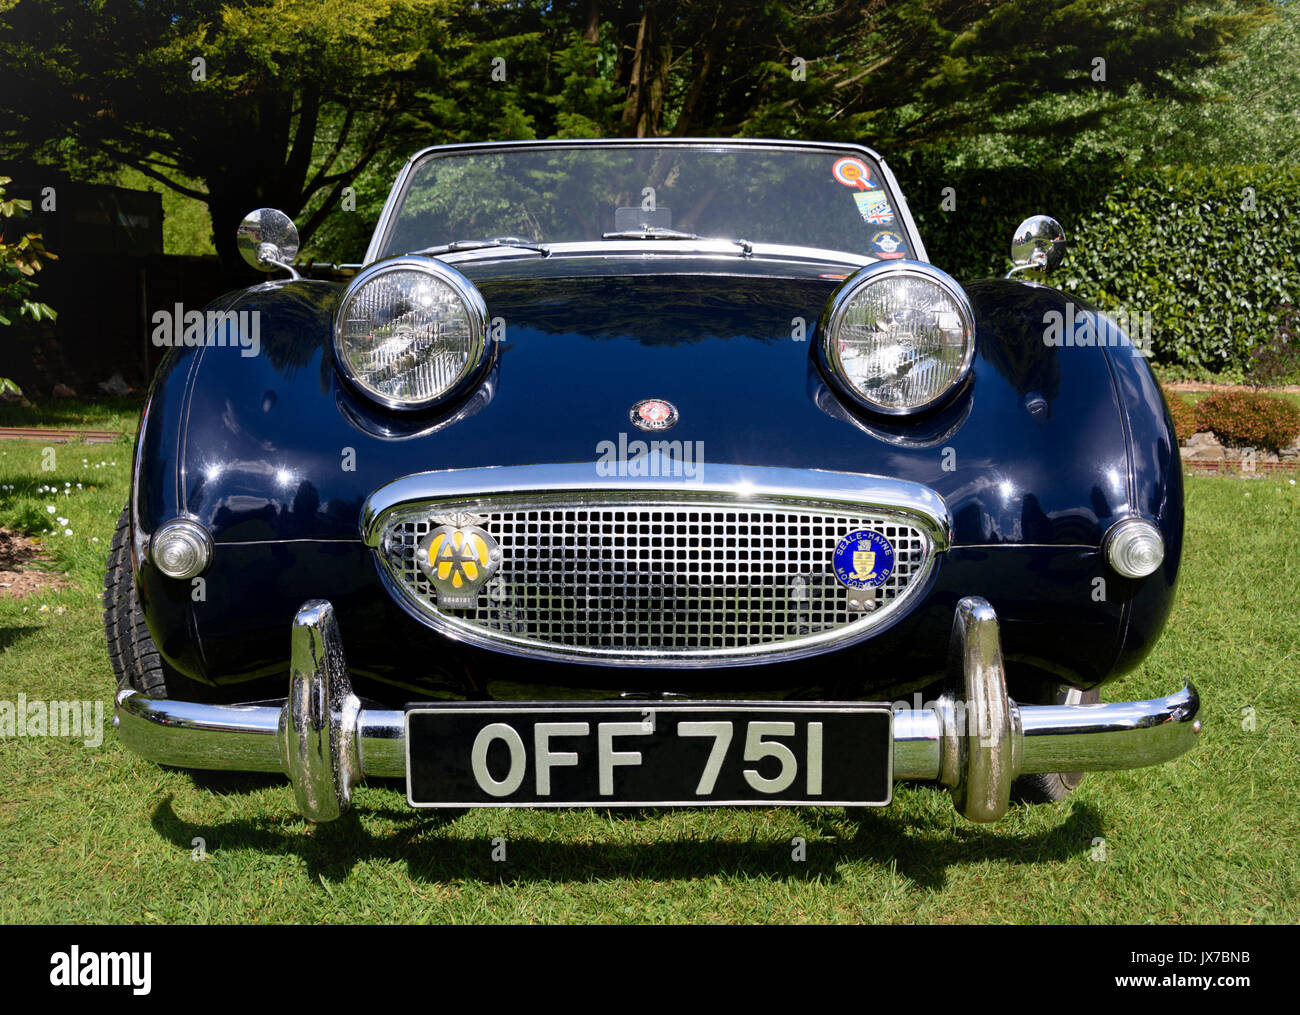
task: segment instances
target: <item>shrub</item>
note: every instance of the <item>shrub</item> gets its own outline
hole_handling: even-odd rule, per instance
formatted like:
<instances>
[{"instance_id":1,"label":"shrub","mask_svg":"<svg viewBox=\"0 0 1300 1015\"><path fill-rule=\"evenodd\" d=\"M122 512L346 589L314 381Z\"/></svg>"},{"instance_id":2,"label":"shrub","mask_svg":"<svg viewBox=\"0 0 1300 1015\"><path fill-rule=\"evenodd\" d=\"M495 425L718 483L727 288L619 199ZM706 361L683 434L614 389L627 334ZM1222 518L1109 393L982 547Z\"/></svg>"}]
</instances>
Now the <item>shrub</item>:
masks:
<instances>
[{"instance_id":1,"label":"shrub","mask_svg":"<svg viewBox=\"0 0 1300 1015\"><path fill-rule=\"evenodd\" d=\"M1177 440L1181 444L1190 438L1194 433L1198 432L1197 413L1191 403L1177 394L1166 390L1164 394L1174 426Z\"/></svg>"},{"instance_id":2,"label":"shrub","mask_svg":"<svg viewBox=\"0 0 1300 1015\"><path fill-rule=\"evenodd\" d=\"M1300 233L1300 166L1190 166L1127 168L1119 164L1078 164L1064 168L948 169L932 157L898 158L899 180L935 264L962 279L1001 275L1009 268L1008 247L1015 225L1032 213L1047 213L1061 221L1070 244L1062 267L1047 280L1050 285L1093 302L1103 310L1152 313L1152 349L1157 363L1240 382L1252 369L1251 350L1288 336L1287 313L1300 287L1300 261L1295 237ZM947 212L942 202L946 187L956 194L957 209Z\"/></svg>"},{"instance_id":3,"label":"shrub","mask_svg":"<svg viewBox=\"0 0 1300 1015\"><path fill-rule=\"evenodd\" d=\"M1300 408L1293 402L1277 397L1246 391L1229 391L1214 393L1196 405L1195 412L1197 427L1202 430L1211 430L1223 441L1234 445L1266 448L1276 451L1290 443L1300 431Z\"/></svg>"},{"instance_id":4,"label":"shrub","mask_svg":"<svg viewBox=\"0 0 1300 1015\"><path fill-rule=\"evenodd\" d=\"M1294 383L1300 380L1300 309L1287 304L1281 308L1282 320L1277 333L1271 342L1256 346L1251 352L1250 369L1252 385L1256 387Z\"/></svg>"}]
</instances>

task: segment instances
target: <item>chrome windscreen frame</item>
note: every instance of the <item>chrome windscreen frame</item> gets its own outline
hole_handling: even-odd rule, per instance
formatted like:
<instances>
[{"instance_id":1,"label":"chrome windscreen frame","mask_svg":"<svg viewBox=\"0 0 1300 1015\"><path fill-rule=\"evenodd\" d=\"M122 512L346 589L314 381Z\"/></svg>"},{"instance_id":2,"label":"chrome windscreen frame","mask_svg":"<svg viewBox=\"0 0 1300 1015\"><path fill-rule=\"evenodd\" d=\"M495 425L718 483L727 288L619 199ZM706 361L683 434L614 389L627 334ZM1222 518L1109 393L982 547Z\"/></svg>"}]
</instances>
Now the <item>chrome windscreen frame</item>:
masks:
<instances>
[{"instance_id":1,"label":"chrome windscreen frame","mask_svg":"<svg viewBox=\"0 0 1300 1015\"><path fill-rule=\"evenodd\" d=\"M866 156L878 164L903 231L919 262L928 262L928 254L895 174L881 155L867 145L839 142L821 142L781 139L744 138L724 139L691 137L687 138L622 138L571 140L546 139L500 142L477 142L427 147L413 154L400 169L377 222L364 258L365 265L375 262L381 255L415 169L428 157L498 150L622 147L634 146L741 147L775 150L786 149L817 150L846 155Z\"/></svg>"},{"instance_id":2,"label":"chrome windscreen frame","mask_svg":"<svg viewBox=\"0 0 1300 1015\"><path fill-rule=\"evenodd\" d=\"M601 476L596 462L480 468L421 473L401 478L376 490L364 504L361 522L363 542L374 551L377 571L390 596L411 616L456 641L533 658L592 665L674 669L747 665L805 658L867 638L893 622L922 597L951 538L951 516L942 498L924 485L891 478L838 472L701 463L700 480L687 482L669 475L642 477ZM541 507L581 508L586 505L641 502L686 505L698 501L727 502L742 506L838 511L875 511L917 528L924 542L922 565L899 595L859 622L784 642L666 655L652 651L617 652L556 644L542 645L532 639L489 630L419 604L391 570L383 544L391 520L417 513L435 514L453 504L456 511L489 510L504 498Z\"/></svg>"}]
</instances>

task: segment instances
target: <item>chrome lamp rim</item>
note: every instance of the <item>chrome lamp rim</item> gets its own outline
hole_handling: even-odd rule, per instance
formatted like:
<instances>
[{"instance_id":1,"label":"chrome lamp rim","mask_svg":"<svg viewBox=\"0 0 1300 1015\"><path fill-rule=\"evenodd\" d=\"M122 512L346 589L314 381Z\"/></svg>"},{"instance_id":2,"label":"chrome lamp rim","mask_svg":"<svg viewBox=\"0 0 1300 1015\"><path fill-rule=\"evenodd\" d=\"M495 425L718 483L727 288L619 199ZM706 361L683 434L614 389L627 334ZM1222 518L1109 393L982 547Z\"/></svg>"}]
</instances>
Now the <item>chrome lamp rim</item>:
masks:
<instances>
[{"instance_id":1,"label":"chrome lamp rim","mask_svg":"<svg viewBox=\"0 0 1300 1015\"><path fill-rule=\"evenodd\" d=\"M390 409L414 411L428 409L442 404L465 392L481 374L491 359L487 333L488 312L483 296L471 280L455 268L432 257L414 254L403 254L374 263L361 270L349 283L342 296L335 314L332 339L333 354L336 367L352 387L369 400ZM343 352L343 332L347 312L358 291L368 283L385 274L409 270L422 271L449 285L465 307L470 324L473 342L470 357L451 385L440 394L421 400L397 399L377 391L362 381Z\"/></svg>"},{"instance_id":2,"label":"chrome lamp rim","mask_svg":"<svg viewBox=\"0 0 1300 1015\"><path fill-rule=\"evenodd\" d=\"M974 313L969 299L960 284L948 274L928 263L906 259L874 262L854 273L833 293L824 310L818 325L820 334L816 347L821 362L839 390L843 391L854 403L876 414L895 417L910 416L926 412L947 402L960 390L971 374L976 350L976 333ZM910 277L922 278L936 284L952 297L957 306L963 325L970 337L957 376L947 388L922 404L908 407L885 406L873 400L856 388L846 377L833 346L841 320L854 296L862 289L887 277Z\"/></svg>"}]
</instances>

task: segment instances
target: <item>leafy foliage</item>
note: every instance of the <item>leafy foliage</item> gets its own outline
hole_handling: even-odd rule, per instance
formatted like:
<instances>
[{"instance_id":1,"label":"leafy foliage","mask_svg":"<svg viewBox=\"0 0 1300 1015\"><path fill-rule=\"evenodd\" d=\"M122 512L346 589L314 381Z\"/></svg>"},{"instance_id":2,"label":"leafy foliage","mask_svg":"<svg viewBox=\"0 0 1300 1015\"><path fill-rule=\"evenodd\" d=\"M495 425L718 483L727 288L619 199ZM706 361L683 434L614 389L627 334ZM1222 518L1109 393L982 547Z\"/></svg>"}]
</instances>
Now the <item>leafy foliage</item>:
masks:
<instances>
[{"instance_id":1,"label":"leafy foliage","mask_svg":"<svg viewBox=\"0 0 1300 1015\"><path fill-rule=\"evenodd\" d=\"M1005 252L1016 225L1031 214L1048 213L1062 221L1070 248L1052 283L1107 310L1152 315L1152 349L1157 362L1210 370L1245 369L1254 346L1274 341L1283 321L1283 308L1300 300L1300 253L1294 239L1300 231L1300 167L1277 166L1126 168L1091 163L1056 171L1020 169L948 171L934 161L915 160L899 175L932 260L961 278L1002 274L1010 265ZM944 187L953 187L956 210L942 210Z\"/></svg>"},{"instance_id":2,"label":"leafy foliage","mask_svg":"<svg viewBox=\"0 0 1300 1015\"><path fill-rule=\"evenodd\" d=\"M1193 6L1187 13L1192 20L1199 14L1261 19L1260 27L1237 36L1200 67L1178 72L1176 93L1153 89L1146 82L1135 81L1111 59L1098 70L1105 78L1072 93L1026 89L1015 107L995 114L977 133L944 146L943 155L950 167L980 166L988 168L1029 165L1061 165L1100 159L1130 165L1294 163L1300 144L1300 119L1295 116L1295 95L1300 92L1300 4L1286 0L1263 7L1251 0L1216 0ZM1183 24L1189 39L1218 30L1212 19ZM1165 12L1152 9L1152 17L1163 17ZM1099 50L1097 55L1108 58L1111 52Z\"/></svg>"},{"instance_id":3,"label":"leafy foliage","mask_svg":"<svg viewBox=\"0 0 1300 1015\"><path fill-rule=\"evenodd\" d=\"M1275 451L1289 444L1300 432L1300 407L1289 401L1262 393L1243 391L1225 391L1212 394L1197 404L1195 410L1198 430L1212 430L1221 440L1237 445L1269 448Z\"/></svg>"},{"instance_id":4,"label":"leafy foliage","mask_svg":"<svg viewBox=\"0 0 1300 1015\"><path fill-rule=\"evenodd\" d=\"M245 212L269 204L296 216L312 205L299 227L305 237L340 203L345 188L393 138L397 124L416 101L416 82L436 87L446 55L458 45L448 20L459 0L256 0L223 6L202 0L166 4L83 3L76 0L21 0L0 14L0 93L25 97L0 112L0 141L28 155L61 163L71 157L64 148L71 137L77 158L97 153L210 205L216 249L234 264L234 231Z\"/></svg>"},{"instance_id":5,"label":"leafy foliage","mask_svg":"<svg viewBox=\"0 0 1300 1015\"><path fill-rule=\"evenodd\" d=\"M1300 309L1290 305L1282 307L1282 321L1273 340L1256 347L1251 354L1249 374L1252 383L1257 387L1294 383L1300 381Z\"/></svg>"},{"instance_id":6,"label":"leafy foliage","mask_svg":"<svg viewBox=\"0 0 1300 1015\"><path fill-rule=\"evenodd\" d=\"M0 177L0 326L13 323L9 313L15 311L36 321L55 319L57 313L47 305L32 298L36 288L35 276L42 267L42 259L51 260L55 257L45 250L40 235L20 232L15 236L9 237L8 221L24 217L31 209L31 201L5 198L5 186L13 181L8 177Z\"/></svg>"},{"instance_id":7,"label":"leafy foliage","mask_svg":"<svg viewBox=\"0 0 1300 1015\"><path fill-rule=\"evenodd\" d=\"M1125 105L1133 95L1196 99L1186 81L1230 56L1229 46L1270 20L1265 0L1240 0L1223 12L1183 0L1113 0L1105 5L1035 0L972 4L965 0L819 0L801 5L754 0L722 5L703 0L524 2L453 0L182 0L164 5L74 0L18 0L0 7L0 93L24 97L0 110L0 146L61 166L124 163L211 207L218 253L235 264L233 231L244 212L270 204L297 218L304 241L344 208L374 210L380 181L392 180L393 153L445 141L592 135L759 135L870 140L883 151L941 147L989 133L1061 138ZM1003 122L1028 96L1051 100L1027 123ZM1085 95L1098 104L1081 117L1062 100ZM332 231L354 247L358 226L345 220ZM1101 88L1090 70L1100 56L1110 69Z\"/></svg>"},{"instance_id":8,"label":"leafy foliage","mask_svg":"<svg viewBox=\"0 0 1300 1015\"><path fill-rule=\"evenodd\" d=\"M1186 399L1176 393L1166 390L1164 394L1170 413L1177 439L1180 443L1185 442L1198 431L1197 417L1195 407Z\"/></svg>"}]
</instances>

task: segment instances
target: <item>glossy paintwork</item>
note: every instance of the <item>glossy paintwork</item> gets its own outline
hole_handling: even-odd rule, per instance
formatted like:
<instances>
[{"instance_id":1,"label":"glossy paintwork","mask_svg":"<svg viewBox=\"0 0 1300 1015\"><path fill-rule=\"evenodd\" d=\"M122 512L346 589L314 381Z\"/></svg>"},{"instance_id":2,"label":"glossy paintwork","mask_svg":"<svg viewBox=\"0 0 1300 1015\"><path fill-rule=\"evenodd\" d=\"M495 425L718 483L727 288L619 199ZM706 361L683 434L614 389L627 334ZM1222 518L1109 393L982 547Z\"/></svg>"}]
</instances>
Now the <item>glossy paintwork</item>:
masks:
<instances>
[{"instance_id":1,"label":"glossy paintwork","mask_svg":"<svg viewBox=\"0 0 1300 1015\"><path fill-rule=\"evenodd\" d=\"M965 285L976 313L978 351L971 380L954 400L920 420L885 420L848 406L814 365L815 322L846 267L779 265L748 259L648 256L563 261L523 258L461 264L507 329L484 387L439 412L402 416L378 409L350 390L332 367L329 330L340 287L316 282L271 283L236 296L232 308L260 311L261 356L243 358L236 347L175 351L160 370L141 437L137 522L145 532L183 512L209 527L217 544L204 604L145 566L140 578L150 624L169 659L199 678L276 692L288 654L288 621L305 598L333 600L362 692L382 697L384 681L429 691L433 677L476 694L494 681L628 689L701 688L723 691L854 685L862 695L918 685L941 668L955 601L963 595L985 595L999 612L1012 672L1091 685L1136 664L1158 635L1171 601L1182 525L1181 477L1165 408L1146 365L1127 347L1049 347L1043 340L1045 313L1064 309L1066 297L1047 287L990 279ZM598 443L629 431L628 409L646 396L674 402L681 419L665 439L701 441L705 461L870 473L922 482L943 496L953 514L953 544L925 601L893 628L860 645L805 663L711 670L683 676L530 663L449 645L405 615L383 593L357 531L361 505L370 491L398 476L434 469L596 460ZM1146 583L1122 583L1105 569L1096 548L1107 525L1133 510L1157 520L1169 546L1166 568ZM1107 601L1092 601L1094 577L1108 580ZM807 322L804 342L791 337L795 317Z\"/></svg>"}]
</instances>

